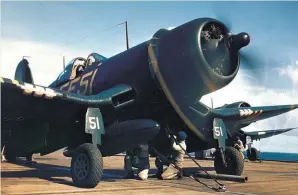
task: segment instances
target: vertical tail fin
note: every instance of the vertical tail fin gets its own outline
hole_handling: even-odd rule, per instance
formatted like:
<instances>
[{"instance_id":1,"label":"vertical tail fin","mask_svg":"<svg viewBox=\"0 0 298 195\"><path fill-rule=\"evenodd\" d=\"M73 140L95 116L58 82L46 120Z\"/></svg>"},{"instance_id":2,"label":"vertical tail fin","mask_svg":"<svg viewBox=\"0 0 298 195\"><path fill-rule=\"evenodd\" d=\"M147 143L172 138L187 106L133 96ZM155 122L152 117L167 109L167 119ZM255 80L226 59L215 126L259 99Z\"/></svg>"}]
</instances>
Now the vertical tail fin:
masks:
<instances>
[{"instance_id":1,"label":"vertical tail fin","mask_svg":"<svg viewBox=\"0 0 298 195\"><path fill-rule=\"evenodd\" d=\"M22 59L19 63L16 69L15 75L14 78L15 80L19 81L33 84L34 83L30 67L29 68L29 63L26 59Z\"/></svg>"}]
</instances>

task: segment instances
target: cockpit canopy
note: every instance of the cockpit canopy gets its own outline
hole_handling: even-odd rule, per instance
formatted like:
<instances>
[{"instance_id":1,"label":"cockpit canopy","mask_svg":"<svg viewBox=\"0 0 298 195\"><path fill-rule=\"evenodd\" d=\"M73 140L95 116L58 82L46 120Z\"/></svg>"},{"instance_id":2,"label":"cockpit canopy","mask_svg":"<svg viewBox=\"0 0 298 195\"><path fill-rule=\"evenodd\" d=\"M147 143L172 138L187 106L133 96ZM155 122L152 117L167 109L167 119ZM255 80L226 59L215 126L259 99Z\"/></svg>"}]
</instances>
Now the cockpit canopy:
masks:
<instances>
[{"instance_id":1,"label":"cockpit canopy","mask_svg":"<svg viewBox=\"0 0 298 195\"><path fill-rule=\"evenodd\" d=\"M87 65L89 66L94 64L94 63L98 64L106 60L107 60L107 58L97 53L91 53L87 58Z\"/></svg>"},{"instance_id":2,"label":"cockpit canopy","mask_svg":"<svg viewBox=\"0 0 298 195\"><path fill-rule=\"evenodd\" d=\"M91 53L87 58L87 59L80 57L75 58L68 63L65 68L63 72L61 72L56 81L56 86L62 84L79 76L87 67L95 64L99 64L108 59L108 58L96 53Z\"/></svg>"}]
</instances>

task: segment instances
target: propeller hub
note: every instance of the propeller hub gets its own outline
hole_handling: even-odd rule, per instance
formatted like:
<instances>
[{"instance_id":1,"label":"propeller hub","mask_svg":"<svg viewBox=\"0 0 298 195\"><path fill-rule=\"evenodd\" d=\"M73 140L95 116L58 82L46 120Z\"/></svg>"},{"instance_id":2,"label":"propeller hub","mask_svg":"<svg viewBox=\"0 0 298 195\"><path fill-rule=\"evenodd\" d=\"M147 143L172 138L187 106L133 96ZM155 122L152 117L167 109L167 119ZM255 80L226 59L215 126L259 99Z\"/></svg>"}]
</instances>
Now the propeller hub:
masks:
<instances>
[{"instance_id":1,"label":"propeller hub","mask_svg":"<svg viewBox=\"0 0 298 195\"><path fill-rule=\"evenodd\" d=\"M250 37L248 33L243 32L236 35L233 35L231 36L230 45L233 50L238 51L243 47L247 46L250 42Z\"/></svg>"}]
</instances>

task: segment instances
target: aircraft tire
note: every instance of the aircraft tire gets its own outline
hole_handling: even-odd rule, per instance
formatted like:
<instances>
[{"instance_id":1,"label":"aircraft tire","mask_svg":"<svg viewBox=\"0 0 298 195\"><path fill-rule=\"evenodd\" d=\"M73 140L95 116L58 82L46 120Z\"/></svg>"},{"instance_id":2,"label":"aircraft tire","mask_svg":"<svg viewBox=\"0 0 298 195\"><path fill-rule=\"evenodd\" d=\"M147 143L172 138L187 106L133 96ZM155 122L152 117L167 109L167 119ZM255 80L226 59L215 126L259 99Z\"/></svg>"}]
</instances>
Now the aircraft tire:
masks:
<instances>
[{"instance_id":1,"label":"aircraft tire","mask_svg":"<svg viewBox=\"0 0 298 195\"><path fill-rule=\"evenodd\" d=\"M17 158L10 149L11 148L7 145L8 146L4 146L3 156L4 156L6 161L10 163L16 162Z\"/></svg>"},{"instance_id":2,"label":"aircraft tire","mask_svg":"<svg viewBox=\"0 0 298 195\"><path fill-rule=\"evenodd\" d=\"M242 156L240 151L232 147L226 147L225 152L225 159L227 164L227 168L223 165L220 153L217 150L216 152L214 162L214 167L217 174L221 174L236 175L240 176L243 172L244 168L244 161L243 156Z\"/></svg>"},{"instance_id":3,"label":"aircraft tire","mask_svg":"<svg viewBox=\"0 0 298 195\"><path fill-rule=\"evenodd\" d=\"M93 188L97 186L101 179L103 175L103 160L102 155L100 151L97 147L90 143L86 143L81 145L80 145L75 151L71 161L71 173L72 179L76 186L80 187Z\"/></svg>"},{"instance_id":4,"label":"aircraft tire","mask_svg":"<svg viewBox=\"0 0 298 195\"><path fill-rule=\"evenodd\" d=\"M258 160L258 156L259 154L257 149L253 147L252 147L250 151L248 148L247 152L247 156L250 161L254 161Z\"/></svg>"}]
</instances>

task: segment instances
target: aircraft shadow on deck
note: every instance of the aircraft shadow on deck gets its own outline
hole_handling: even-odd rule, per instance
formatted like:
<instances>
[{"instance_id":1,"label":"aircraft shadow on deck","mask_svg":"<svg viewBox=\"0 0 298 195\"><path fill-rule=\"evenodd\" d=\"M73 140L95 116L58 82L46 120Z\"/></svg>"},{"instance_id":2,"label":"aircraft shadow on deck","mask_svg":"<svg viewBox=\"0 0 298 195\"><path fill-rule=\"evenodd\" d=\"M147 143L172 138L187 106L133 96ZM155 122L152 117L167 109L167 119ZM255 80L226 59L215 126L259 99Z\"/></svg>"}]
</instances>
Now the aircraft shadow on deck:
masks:
<instances>
[{"instance_id":1,"label":"aircraft shadow on deck","mask_svg":"<svg viewBox=\"0 0 298 195\"><path fill-rule=\"evenodd\" d=\"M30 168L34 168L30 170L6 171L1 170L1 178L21 178L19 177L27 178L34 177L45 180L50 181L54 183L64 184L66 185L75 186L73 182L62 178L65 177L71 177L70 168L67 166L55 165L42 163L38 163L28 164L25 160L19 159L14 164ZM104 169L104 174L101 181L110 182L115 182L121 180L125 174L125 169ZM184 168L184 170L191 173L200 171L200 169L195 167L189 168ZM149 172L149 178L155 178L153 174L156 174L157 170L156 168L151 168ZM215 169L212 167L203 167L207 171L212 171Z\"/></svg>"},{"instance_id":2,"label":"aircraft shadow on deck","mask_svg":"<svg viewBox=\"0 0 298 195\"><path fill-rule=\"evenodd\" d=\"M1 177L4 178L14 178L23 177L27 178L34 177L50 181L54 183L64 184L72 186L75 186L73 182L65 179L63 179L63 177L67 177L71 178L71 174L70 169L68 166L55 165L36 162L38 163L29 164L24 160L18 159L18 161L14 163L10 163L13 164L18 165L30 168L34 168L30 170L5 171L1 170ZM110 181L110 182L118 180L122 178L124 174L124 170L110 169L104 169L104 174L102 178L102 181Z\"/></svg>"}]
</instances>

